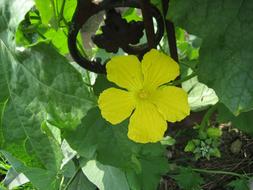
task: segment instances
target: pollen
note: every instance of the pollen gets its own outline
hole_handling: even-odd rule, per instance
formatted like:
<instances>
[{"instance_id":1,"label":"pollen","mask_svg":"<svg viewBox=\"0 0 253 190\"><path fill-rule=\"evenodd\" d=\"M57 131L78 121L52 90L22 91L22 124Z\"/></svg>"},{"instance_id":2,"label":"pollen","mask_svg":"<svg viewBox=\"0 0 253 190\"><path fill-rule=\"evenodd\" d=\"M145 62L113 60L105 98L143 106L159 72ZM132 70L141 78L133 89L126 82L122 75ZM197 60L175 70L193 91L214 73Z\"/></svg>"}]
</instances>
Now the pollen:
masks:
<instances>
[{"instance_id":1,"label":"pollen","mask_svg":"<svg viewBox=\"0 0 253 190\"><path fill-rule=\"evenodd\" d=\"M147 91L143 89L139 91L138 96L140 99L147 99L149 96L149 92L147 92Z\"/></svg>"}]
</instances>

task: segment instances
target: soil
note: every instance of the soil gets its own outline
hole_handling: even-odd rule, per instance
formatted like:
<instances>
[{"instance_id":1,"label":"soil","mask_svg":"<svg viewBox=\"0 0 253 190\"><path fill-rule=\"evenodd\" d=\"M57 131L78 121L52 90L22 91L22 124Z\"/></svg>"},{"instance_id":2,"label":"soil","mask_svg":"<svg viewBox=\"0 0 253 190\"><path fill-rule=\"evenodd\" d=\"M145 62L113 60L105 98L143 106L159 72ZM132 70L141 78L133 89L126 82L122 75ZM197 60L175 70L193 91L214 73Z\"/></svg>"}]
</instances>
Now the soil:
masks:
<instances>
[{"instance_id":1,"label":"soil","mask_svg":"<svg viewBox=\"0 0 253 190\"><path fill-rule=\"evenodd\" d=\"M173 125L168 133L170 136L175 137L177 143L172 147L168 147L168 159L169 163L171 163L182 166L189 166L193 168L203 169L210 170L217 170L222 171L235 172L241 174L249 173L253 174L253 138L237 130L230 124L225 124L219 125L214 122L213 124L221 128L223 133L221 139L221 143L219 149L221 153L221 157L219 158L211 157L211 160L204 159L194 160L193 154L184 152L184 148L190 139L194 138L194 130L192 130L193 123L186 120L184 123L178 123L177 127ZM229 190L227 184L236 178L235 176L219 174L212 174L200 173L204 179L205 183L200 187L204 190ZM174 180L168 175L165 175L161 181L159 190L180 190L180 189ZM195 122L203 116L199 115L194 118Z\"/></svg>"}]
</instances>

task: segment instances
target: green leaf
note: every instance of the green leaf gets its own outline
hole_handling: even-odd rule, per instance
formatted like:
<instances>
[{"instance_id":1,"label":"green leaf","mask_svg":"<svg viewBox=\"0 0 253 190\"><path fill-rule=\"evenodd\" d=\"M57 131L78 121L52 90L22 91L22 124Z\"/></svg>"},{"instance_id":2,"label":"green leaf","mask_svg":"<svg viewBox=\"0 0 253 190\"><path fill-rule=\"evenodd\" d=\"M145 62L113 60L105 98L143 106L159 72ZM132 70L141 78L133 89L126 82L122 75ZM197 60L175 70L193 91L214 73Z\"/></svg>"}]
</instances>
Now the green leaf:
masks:
<instances>
[{"instance_id":1,"label":"green leaf","mask_svg":"<svg viewBox=\"0 0 253 190\"><path fill-rule=\"evenodd\" d=\"M101 92L102 93L105 89L107 89L111 87L115 87L117 86L113 83L107 80L109 79L105 78L107 77L103 75L98 75L97 77L93 88L94 92L95 95L99 96Z\"/></svg>"},{"instance_id":2,"label":"green leaf","mask_svg":"<svg viewBox=\"0 0 253 190\"><path fill-rule=\"evenodd\" d=\"M142 156L141 161L142 170L140 174L137 177L137 179L140 178L141 184L141 189L146 190L152 190L157 189L158 185L162 175L166 174L166 173L168 169L168 164L166 160L163 156L163 155L153 157L149 155L145 156Z\"/></svg>"},{"instance_id":3,"label":"green leaf","mask_svg":"<svg viewBox=\"0 0 253 190\"><path fill-rule=\"evenodd\" d=\"M231 121L232 122L232 126L237 128L246 133L252 136L253 136L253 119L252 114L253 116L253 111L245 112L247 113L242 113L238 116L234 116L224 105L219 105L218 108L218 121L221 123L227 122Z\"/></svg>"},{"instance_id":4,"label":"green leaf","mask_svg":"<svg viewBox=\"0 0 253 190\"><path fill-rule=\"evenodd\" d=\"M1 147L11 153L17 158L21 160L29 167L47 168L50 175L57 174L60 168L62 156L59 144L52 138L45 135L41 128L41 124L46 118L52 123L59 127L75 127L86 112L93 104L92 99L89 94L87 88L83 83L81 75L62 57L50 46L46 44L39 44L28 50L18 54L11 52L0 40L0 58L5 61L0 63L0 74L1 78L0 87L5 93L4 98L8 97L8 102L2 115L2 122L0 127L2 132L4 143ZM36 170L36 173L43 172L45 170ZM49 115L44 115L47 109ZM33 181L29 178L34 184L39 183ZM64 119L69 122L63 123ZM18 171L22 172L23 167ZM56 176L49 179L53 180ZM48 62L51 58L52 62Z\"/></svg>"},{"instance_id":5,"label":"green leaf","mask_svg":"<svg viewBox=\"0 0 253 190\"><path fill-rule=\"evenodd\" d=\"M7 101L6 101L2 103L0 103L0 126L2 125L3 115L6 105ZM4 141L3 133L3 129L0 127L0 147L3 145Z\"/></svg>"},{"instance_id":6,"label":"green leaf","mask_svg":"<svg viewBox=\"0 0 253 190\"><path fill-rule=\"evenodd\" d=\"M213 89L209 88L204 84L200 82L199 81L197 76L196 76L182 83L182 87L188 94L188 100L190 107L192 111L200 111L206 109L208 106L216 104L218 102L218 98ZM198 61L187 61L185 60L180 62L181 78L184 78L194 73L198 65Z\"/></svg>"},{"instance_id":7,"label":"green leaf","mask_svg":"<svg viewBox=\"0 0 253 190\"><path fill-rule=\"evenodd\" d=\"M180 188L184 190L201 190L200 185L204 183L204 181L202 177L197 173L192 170L193 169L187 168L180 168L179 174L173 177L176 181Z\"/></svg>"},{"instance_id":8,"label":"green leaf","mask_svg":"<svg viewBox=\"0 0 253 190\"><path fill-rule=\"evenodd\" d=\"M97 188L94 184L90 182L86 176L84 174L82 170L80 170L76 175L76 176L70 185L69 184L68 190L96 190Z\"/></svg>"},{"instance_id":9,"label":"green leaf","mask_svg":"<svg viewBox=\"0 0 253 190\"><path fill-rule=\"evenodd\" d=\"M54 0L42 0L44 1L39 0L35 0L36 6L37 9L39 10L41 18L43 24L47 25L49 24L56 28L58 27L58 14L57 10L58 11Z\"/></svg>"},{"instance_id":10,"label":"green leaf","mask_svg":"<svg viewBox=\"0 0 253 190\"><path fill-rule=\"evenodd\" d=\"M7 0L0 4L0 24L0 89L1 89L0 98L1 105L7 100L5 106L1 106L1 121L0 126L1 144L1 149L5 149L5 155L17 172L22 173L22 171L38 189L58 189L60 179L59 172L61 165L62 155L60 147L53 136L47 135L42 124L47 120L59 127L75 128L78 124L89 108L94 105L94 101L82 79L81 75L74 69L64 57L60 56L52 46L44 43L40 43L29 49L17 49L15 46L15 32L19 23L24 17L26 13L33 5L32 1L23 1ZM45 181L40 179L45 177Z\"/></svg>"},{"instance_id":11,"label":"green leaf","mask_svg":"<svg viewBox=\"0 0 253 190\"><path fill-rule=\"evenodd\" d=\"M211 138L217 138L221 137L222 133L222 131L218 128L211 127L213 128L208 128L207 131L207 135Z\"/></svg>"},{"instance_id":12,"label":"green leaf","mask_svg":"<svg viewBox=\"0 0 253 190\"><path fill-rule=\"evenodd\" d=\"M89 159L93 158L94 155L97 154L97 160L104 164L109 164L117 167L130 166L132 165L132 155L139 150L141 146L129 140L127 136L127 122L125 122L115 126L113 126L109 123L103 119L98 108L90 110L86 117L82 120L82 124L78 126L75 131L66 131L65 137L72 148L78 152L82 156ZM107 153L110 152L110 154Z\"/></svg>"},{"instance_id":13,"label":"green leaf","mask_svg":"<svg viewBox=\"0 0 253 190\"><path fill-rule=\"evenodd\" d=\"M164 155L165 149L166 148L159 143L153 144L137 144L127 138L127 126L128 122L124 122L115 126L112 125L103 119L98 108L96 108L89 111L85 118L82 120L82 124L77 127L75 131L66 131L65 137L72 148L78 152L83 157L87 159L92 159L96 156L96 160L103 164L113 166L124 170L125 171L133 171L131 174L127 175L133 183L137 181L139 182L133 186L140 186L144 190L151 190L155 189L159 182L160 178L167 170L167 161Z\"/></svg>"},{"instance_id":14,"label":"green leaf","mask_svg":"<svg viewBox=\"0 0 253 190\"><path fill-rule=\"evenodd\" d=\"M59 22L64 18L68 23L71 20L77 4L77 1L73 0L60 0L56 1L52 0L42 0L44 1L39 0L35 0L36 6L37 9L39 10L41 18L42 18L42 23L47 25L50 24L56 29L58 28L58 26Z\"/></svg>"},{"instance_id":15,"label":"green leaf","mask_svg":"<svg viewBox=\"0 0 253 190\"><path fill-rule=\"evenodd\" d=\"M192 35L188 33L184 30L182 28L176 27L176 35L178 51L179 57L181 61L190 60L192 61L198 59L199 55L199 48L201 44L201 39L196 36Z\"/></svg>"},{"instance_id":16,"label":"green leaf","mask_svg":"<svg viewBox=\"0 0 253 190\"><path fill-rule=\"evenodd\" d=\"M46 44L38 44L27 51L20 54L18 56L12 53L2 43L1 48L2 51L0 55L2 60L6 60L0 66L2 73L3 79L6 79L0 84L3 85L9 84L9 87L3 86L4 92L8 92L10 95L14 93L22 99L23 104L29 104L31 109L41 111L42 107L47 110L48 114L47 118L52 124L61 128L69 128L77 126L81 119L94 104L94 100L88 90L87 86L85 85L81 76L68 62L65 58L61 56L50 46ZM12 79L14 72L16 77ZM53 59L49 63L49 59Z\"/></svg>"},{"instance_id":17,"label":"green leaf","mask_svg":"<svg viewBox=\"0 0 253 190\"><path fill-rule=\"evenodd\" d=\"M1 183L0 186L0 190L9 190L3 186L2 185Z\"/></svg>"},{"instance_id":18,"label":"green leaf","mask_svg":"<svg viewBox=\"0 0 253 190\"><path fill-rule=\"evenodd\" d=\"M33 184L36 187L40 190L48 189L49 190L53 190L58 189L60 183L60 179L54 171L47 170L42 168L34 167L30 167L26 165L17 159L12 156L12 155L5 151L1 151L6 158L15 170L20 173L24 173L24 174Z\"/></svg>"},{"instance_id":19,"label":"green leaf","mask_svg":"<svg viewBox=\"0 0 253 190\"><path fill-rule=\"evenodd\" d=\"M51 28L43 35L50 40L53 45L57 48L58 52L62 54L62 55L66 55L69 51L67 42L68 40L67 36L68 32L66 29L58 29L57 31Z\"/></svg>"},{"instance_id":20,"label":"green leaf","mask_svg":"<svg viewBox=\"0 0 253 190\"><path fill-rule=\"evenodd\" d=\"M37 107L36 106L38 96L33 92L39 87L33 84L41 84L39 80L37 82L32 74L29 75L29 68L31 69L26 61L29 60L29 53L27 52L20 53L15 50L15 32L19 23L23 18L26 12L30 9L33 4L31 1L13 1L4 1L1 5L1 16L0 21L1 23L0 45L0 87L1 89L0 102L8 100L2 110L0 130L1 132L1 148L9 152L10 153L5 152L3 153L18 173L24 172L27 177L39 188L43 187L44 190L47 185L47 189L54 189L56 184L58 184L56 177L60 167L62 157L59 146L53 139L46 136L41 129L41 122L40 107L38 106L36 112L33 108ZM39 178L35 177L39 175L51 176L43 185L39 182ZM34 62L38 63L38 59L34 59Z\"/></svg>"},{"instance_id":21,"label":"green leaf","mask_svg":"<svg viewBox=\"0 0 253 190\"><path fill-rule=\"evenodd\" d=\"M129 186L131 187L131 190L139 190L143 188L141 187L142 185L140 181L141 181L141 176L136 174L136 172L130 169L129 170L125 170L125 172Z\"/></svg>"},{"instance_id":22,"label":"green leaf","mask_svg":"<svg viewBox=\"0 0 253 190\"><path fill-rule=\"evenodd\" d=\"M199 83L198 77L195 77L182 83L182 88L187 91L188 95L188 100L190 107L192 111L199 111L204 109L211 105L213 105L217 103L218 102L218 98L215 93L213 89L209 88L204 84L200 82Z\"/></svg>"},{"instance_id":23,"label":"green leaf","mask_svg":"<svg viewBox=\"0 0 253 190\"><path fill-rule=\"evenodd\" d=\"M89 160L82 168L82 170L89 180L93 183L101 190L130 190L130 188L127 182L127 179L123 171L119 169L112 166L106 165L104 165L95 160Z\"/></svg>"},{"instance_id":24,"label":"green leaf","mask_svg":"<svg viewBox=\"0 0 253 190\"><path fill-rule=\"evenodd\" d=\"M4 185L10 189L13 189L14 188L22 185L29 182L29 181L25 175L21 173L17 173L13 168L10 168L8 171L8 172L3 182Z\"/></svg>"},{"instance_id":25,"label":"green leaf","mask_svg":"<svg viewBox=\"0 0 253 190\"><path fill-rule=\"evenodd\" d=\"M162 4L162 0L151 0L151 3L157 7L160 11L162 14L163 9Z\"/></svg>"},{"instance_id":26,"label":"green leaf","mask_svg":"<svg viewBox=\"0 0 253 190\"><path fill-rule=\"evenodd\" d=\"M127 20L127 22L136 21L142 21L142 19L138 13L137 9L133 8L129 8L122 16L123 18Z\"/></svg>"},{"instance_id":27,"label":"green leaf","mask_svg":"<svg viewBox=\"0 0 253 190\"><path fill-rule=\"evenodd\" d=\"M72 18L75 11L77 5L77 1L75 0L57 0L59 1L55 1L58 3L58 7L59 17L62 16L63 16L66 21L69 22L70 22ZM63 15L60 15L61 13L63 7Z\"/></svg>"},{"instance_id":28,"label":"green leaf","mask_svg":"<svg viewBox=\"0 0 253 190\"><path fill-rule=\"evenodd\" d=\"M189 140L185 148L184 149L185 152L193 152L194 151L196 146L195 147L195 143L191 140L190 142Z\"/></svg>"},{"instance_id":29,"label":"green leaf","mask_svg":"<svg viewBox=\"0 0 253 190\"><path fill-rule=\"evenodd\" d=\"M253 19L250 14L253 10L253 2L250 0L226 1L214 0L208 0L204 1L200 0L172 0L170 6L168 18L173 20L175 24L185 29L190 33L194 34L202 38L203 42L200 51L199 80L214 89L221 102L225 104L233 114L238 115L239 113L248 111L253 109L253 93L252 89L253 83L253 67L252 63L253 59L253 46L252 42L253 34L251 30L253 26Z\"/></svg>"},{"instance_id":30,"label":"green leaf","mask_svg":"<svg viewBox=\"0 0 253 190\"><path fill-rule=\"evenodd\" d=\"M250 190L249 185L249 181L245 179L237 179L232 181L227 185L233 188L233 190Z\"/></svg>"},{"instance_id":31,"label":"green leaf","mask_svg":"<svg viewBox=\"0 0 253 190\"><path fill-rule=\"evenodd\" d=\"M176 140L170 136L168 136L164 137L161 141L161 144L164 145L169 146L173 146L176 142Z\"/></svg>"},{"instance_id":32,"label":"green leaf","mask_svg":"<svg viewBox=\"0 0 253 190\"><path fill-rule=\"evenodd\" d=\"M13 46L14 44L15 32L19 24L24 18L25 14L31 9L34 4L33 0L1 0L0 7L0 37L4 42L6 44Z\"/></svg>"},{"instance_id":33,"label":"green leaf","mask_svg":"<svg viewBox=\"0 0 253 190\"><path fill-rule=\"evenodd\" d=\"M214 156L220 158L221 156L221 154L218 148L211 148L210 151L210 156Z\"/></svg>"}]
</instances>

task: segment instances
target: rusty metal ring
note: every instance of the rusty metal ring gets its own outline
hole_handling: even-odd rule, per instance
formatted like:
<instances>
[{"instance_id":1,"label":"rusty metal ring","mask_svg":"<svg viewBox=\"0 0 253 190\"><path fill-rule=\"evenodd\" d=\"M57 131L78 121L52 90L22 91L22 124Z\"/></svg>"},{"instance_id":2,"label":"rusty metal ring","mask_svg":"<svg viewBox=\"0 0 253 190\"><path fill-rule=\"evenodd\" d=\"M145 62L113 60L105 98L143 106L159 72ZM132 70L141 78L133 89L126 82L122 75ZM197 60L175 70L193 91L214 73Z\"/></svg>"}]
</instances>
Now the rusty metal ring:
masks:
<instances>
[{"instance_id":1,"label":"rusty metal ring","mask_svg":"<svg viewBox=\"0 0 253 190\"><path fill-rule=\"evenodd\" d=\"M115 0L105 0L98 4L93 3L89 0L78 0L77 5L70 27L68 37L68 47L71 55L76 62L82 67L90 71L97 73L106 74L105 64L103 64L96 60L91 61L82 56L77 47L77 36L79 31L82 27L88 20L92 16L104 10L108 10L113 8L124 7L140 8L139 4L137 0L121 0L123 1ZM157 25L157 31L155 35L155 46L157 46L162 38L164 31L164 24L163 17L158 9L154 6L150 4L152 16L156 19ZM124 47L124 51L130 54L141 55L150 50L147 43L139 45L133 46L130 45L125 48Z\"/></svg>"}]
</instances>

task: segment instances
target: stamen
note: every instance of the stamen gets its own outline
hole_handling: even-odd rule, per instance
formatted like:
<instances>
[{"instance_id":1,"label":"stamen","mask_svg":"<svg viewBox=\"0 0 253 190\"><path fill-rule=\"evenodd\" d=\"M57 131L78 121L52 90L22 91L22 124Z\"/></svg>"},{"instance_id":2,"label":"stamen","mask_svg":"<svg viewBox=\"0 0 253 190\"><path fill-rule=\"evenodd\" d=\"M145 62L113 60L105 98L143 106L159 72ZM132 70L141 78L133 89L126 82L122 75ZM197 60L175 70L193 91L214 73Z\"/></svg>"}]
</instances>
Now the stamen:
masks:
<instances>
[{"instance_id":1,"label":"stamen","mask_svg":"<svg viewBox=\"0 0 253 190\"><path fill-rule=\"evenodd\" d=\"M142 89L142 91L141 89L139 93L138 94L139 98L144 99L146 99L149 95L150 94L146 91Z\"/></svg>"}]
</instances>

